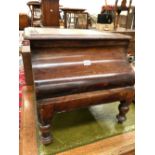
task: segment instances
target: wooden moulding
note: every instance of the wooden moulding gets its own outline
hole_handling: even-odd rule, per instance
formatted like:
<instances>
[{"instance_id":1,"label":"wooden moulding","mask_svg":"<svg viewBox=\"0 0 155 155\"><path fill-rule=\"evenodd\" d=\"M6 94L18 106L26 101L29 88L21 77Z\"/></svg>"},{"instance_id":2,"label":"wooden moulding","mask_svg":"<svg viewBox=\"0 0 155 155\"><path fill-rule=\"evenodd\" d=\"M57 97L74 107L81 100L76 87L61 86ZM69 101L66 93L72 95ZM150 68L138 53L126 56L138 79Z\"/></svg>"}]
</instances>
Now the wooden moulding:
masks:
<instances>
[{"instance_id":1,"label":"wooden moulding","mask_svg":"<svg viewBox=\"0 0 155 155\"><path fill-rule=\"evenodd\" d=\"M121 100L126 100L128 97L129 99L134 97L134 87L130 86L132 87L127 87L112 89L97 91L85 93L70 95L59 97L47 99L39 100L37 102L39 108L43 108L47 113L46 114L49 112L51 112L51 109L55 108L54 109L55 112L60 111L65 111L63 110L69 111L78 108L87 107L93 105L107 103L114 101ZM69 105L71 106L68 106Z\"/></svg>"},{"instance_id":2,"label":"wooden moulding","mask_svg":"<svg viewBox=\"0 0 155 155\"><path fill-rule=\"evenodd\" d=\"M91 47L104 47L113 46L120 47L118 46L128 47L129 40L124 41L121 39L117 41L117 46L115 43L115 39L109 41L108 39L103 42L103 40L94 40L84 39L84 37L82 42L81 42L79 37L79 42L78 40L74 40L74 37L73 39L63 40L64 39L54 40L46 40L48 39L44 40L45 39L41 40L33 40L32 43L32 48L38 48L42 47L46 48L44 47L51 48L56 48L56 47L58 48L63 47L61 48L68 47L88 47L86 48Z\"/></svg>"}]
</instances>

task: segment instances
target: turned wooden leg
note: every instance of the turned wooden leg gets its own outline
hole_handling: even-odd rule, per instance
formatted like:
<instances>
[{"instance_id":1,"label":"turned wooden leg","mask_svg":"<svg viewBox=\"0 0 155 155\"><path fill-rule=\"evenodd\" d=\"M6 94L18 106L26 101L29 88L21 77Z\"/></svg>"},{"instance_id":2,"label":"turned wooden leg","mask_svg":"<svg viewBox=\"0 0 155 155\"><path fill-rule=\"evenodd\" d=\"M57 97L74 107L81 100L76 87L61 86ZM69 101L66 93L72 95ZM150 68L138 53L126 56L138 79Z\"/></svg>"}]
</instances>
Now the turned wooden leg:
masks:
<instances>
[{"instance_id":1,"label":"turned wooden leg","mask_svg":"<svg viewBox=\"0 0 155 155\"><path fill-rule=\"evenodd\" d=\"M118 108L119 110L119 114L116 116L118 120L118 123L123 123L126 119L126 114L129 110L129 106L130 102L126 101L121 101Z\"/></svg>"},{"instance_id":2,"label":"turned wooden leg","mask_svg":"<svg viewBox=\"0 0 155 155\"><path fill-rule=\"evenodd\" d=\"M46 144L50 144L52 141L52 137L50 133L51 126L49 125L51 124L44 125L40 124L39 127L39 128L41 132L41 142L46 145Z\"/></svg>"},{"instance_id":3,"label":"turned wooden leg","mask_svg":"<svg viewBox=\"0 0 155 155\"><path fill-rule=\"evenodd\" d=\"M51 121L53 117L53 108L46 109L46 107L39 107L38 109L38 113L39 127L41 134L41 138L40 138L42 143L46 145L51 143L52 141L53 140L50 132L51 128Z\"/></svg>"}]
</instances>

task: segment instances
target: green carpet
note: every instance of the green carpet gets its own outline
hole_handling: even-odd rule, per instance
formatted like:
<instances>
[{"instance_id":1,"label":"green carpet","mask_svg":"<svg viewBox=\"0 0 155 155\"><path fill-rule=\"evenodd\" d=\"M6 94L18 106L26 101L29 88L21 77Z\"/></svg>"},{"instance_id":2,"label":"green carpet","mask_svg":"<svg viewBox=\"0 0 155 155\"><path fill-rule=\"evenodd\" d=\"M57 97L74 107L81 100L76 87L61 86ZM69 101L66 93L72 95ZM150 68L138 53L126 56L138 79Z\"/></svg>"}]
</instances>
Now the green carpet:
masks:
<instances>
[{"instance_id":1,"label":"green carpet","mask_svg":"<svg viewBox=\"0 0 155 155\"><path fill-rule=\"evenodd\" d=\"M130 110L127 115L127 120L122 124L118 124L116 118L117 113L118 115L118 106L119 102L115 102L115 103L99 105L88 108L73 111L69 112L61 113L55 115L52 122L53 125L52 132L54 139L53 143L47 146L45 146L40 143L39 144L39 149L40 155L52 155L56 153L83 145L87 144L109 137L116 135L134 130L134 104L131 104L130 109Z\"/></svg>"}]
</instances>

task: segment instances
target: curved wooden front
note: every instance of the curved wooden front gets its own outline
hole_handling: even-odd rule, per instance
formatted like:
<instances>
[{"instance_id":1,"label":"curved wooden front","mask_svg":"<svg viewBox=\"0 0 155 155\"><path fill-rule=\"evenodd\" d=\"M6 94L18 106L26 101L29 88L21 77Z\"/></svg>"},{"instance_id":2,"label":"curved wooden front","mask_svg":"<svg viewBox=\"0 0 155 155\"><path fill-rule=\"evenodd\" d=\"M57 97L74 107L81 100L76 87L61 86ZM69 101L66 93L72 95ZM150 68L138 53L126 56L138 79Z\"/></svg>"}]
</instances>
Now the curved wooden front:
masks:
<instances>
[{"instance_id":1,"label":"curved wooden front","mask_svg":"<svg viewBox=\"0 0 155 155\"><path fill-rule=\"evenodd\" d=\"M37 99L41 99L45 98L56 97L66 95L92 91L109 89L110 88L114 88L134 85L134 73L126 58L126 53L124 48L120 47L94 47L90 48L80 47L76 48L70 47L69 48L65 47L66 48L35 48L33 51L32 60L32 64L34 76L34 80L36 91L36 95Z\"/></svg>"},{"instance_id":2,"label":"curved wooden front","mask_svg":"<svg viewBox=\"0 0 155 155\"><path fill-rule=\"evenodd\" d=\"M55 112L67 111L88 106L116 101L120 101L119 110L117 117L118 122L121 123L126 120L126 114L129 109L129 105L134 97L134 72L127 59L127 50L130 37L111 33L100 33L96 31L86 30L79 30L55 29L43 29L45 28L35 29L32 28L25 31L25 39L30 39L30 43L32 56L32 66L34 83L35 85L39 126L41 133L41 140L43 144L47 144L51 143L52 139L50 132L51 122Z\"/></svg>"}]
</instances>

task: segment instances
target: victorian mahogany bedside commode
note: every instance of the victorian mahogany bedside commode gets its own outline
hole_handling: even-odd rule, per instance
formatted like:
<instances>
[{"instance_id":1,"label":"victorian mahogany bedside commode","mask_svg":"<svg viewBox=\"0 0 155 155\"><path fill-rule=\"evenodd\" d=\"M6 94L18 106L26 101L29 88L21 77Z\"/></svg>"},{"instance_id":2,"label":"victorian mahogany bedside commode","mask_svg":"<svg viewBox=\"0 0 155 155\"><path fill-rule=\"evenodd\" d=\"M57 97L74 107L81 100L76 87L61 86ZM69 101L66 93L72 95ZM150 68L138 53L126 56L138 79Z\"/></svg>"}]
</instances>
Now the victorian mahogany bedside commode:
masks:
<instances>
[{"instance_id":1,"label":"victorian mahogany bedside commode","mask_svg":"<svg viewBox=\"0 0 155 155\"><path fill-rule=\"evenodd\" d=\"M49 144L52 140L50 133L51 121L55 112L63 112L98 104L109 103L115 101L120 101L119 109L119 113L117 116L118 122L121 123L126 120L126 116L125 116L129 109L129 105L133 99L134 95L134 72L127 59L127 50L130 38L131 37L120 34L100 32L93 30L66 29L44 28L26 28L24 34L24 38L30 40L31 57L33 76L35 88L37 108L39 126L41 133L41 140L43 144Z\"/></svg>"}]
</instances>

